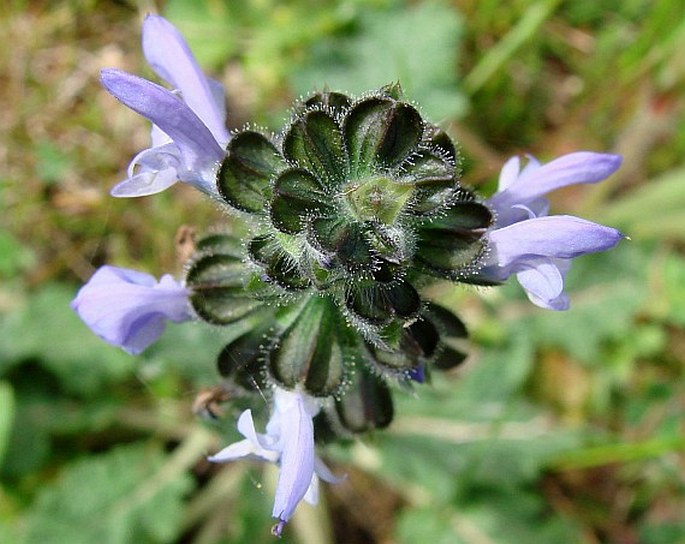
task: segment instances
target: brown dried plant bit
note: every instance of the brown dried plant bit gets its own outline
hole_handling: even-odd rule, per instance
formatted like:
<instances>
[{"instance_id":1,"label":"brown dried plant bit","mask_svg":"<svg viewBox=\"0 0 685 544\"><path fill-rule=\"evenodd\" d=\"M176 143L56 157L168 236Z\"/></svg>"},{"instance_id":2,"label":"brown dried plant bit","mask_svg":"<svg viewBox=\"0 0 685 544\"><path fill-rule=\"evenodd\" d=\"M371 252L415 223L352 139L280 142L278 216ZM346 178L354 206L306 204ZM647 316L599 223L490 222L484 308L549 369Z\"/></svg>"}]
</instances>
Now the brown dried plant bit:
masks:
<instances>
[{"instance_id":1,"label":"brown dried plant bit","mask_svg":"<svg viewBox=\"0 0 685 544\"><path fill-rule=\"evenodd\" d=\"M229 391L222 385L218 385L209 388L205 388L199 391L192 404L192 411L197 416L209 419L220 419L224 414L224 410L221 405L230 399Z\"/></svg>"},{"instance_id":2,"label":"brown dried plant bit","mask_svg":"<svg viewBox=\"0 0 685 544\"><path fill-rule=\"evenodd\" d=\"M182 265L188 261L194 253L196 248L195 244L197 231L195 227L188 225L181 225L177 230L174 241L177 261Z\"/></svg>"}]
</instances>

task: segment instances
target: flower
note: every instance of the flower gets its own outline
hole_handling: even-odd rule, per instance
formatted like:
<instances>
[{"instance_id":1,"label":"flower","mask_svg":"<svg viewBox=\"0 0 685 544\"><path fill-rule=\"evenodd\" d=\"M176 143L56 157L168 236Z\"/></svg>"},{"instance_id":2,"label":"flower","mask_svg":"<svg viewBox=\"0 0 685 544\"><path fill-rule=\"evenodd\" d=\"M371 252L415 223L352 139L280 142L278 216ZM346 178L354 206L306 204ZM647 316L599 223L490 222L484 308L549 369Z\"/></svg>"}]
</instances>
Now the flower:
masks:
<instances>
[{"instance_id":1,"label":"flower","mask_svg":"<svg viewBox=\"0 0 685 544\"><path fill-rule=\"evenodd\" d=\"M623 160L618 155L587 152L577 152L562 156L542 166L533 156L522 170L518 156L511 159L502 168L499 180L499 189L486 203L496 214L496 221L487 234L490 251L484 266L478 273L478 279L499 282L514 274L531 301L541 307L554 310L567 310L570 302L564 291L564 277L570 266L570 260L581 255L611 249L624 237L618 230L572 216L547 216L549 204L543 195L553 190L572 184L600 182L617 170Z\"/></svg>"},{"instance_id":2,"label":"flower","mask_svg":"<svg viewBox=\"0 0 685 544\"><path fill-rule=\"evenodd\" d=\"M79 316L97 335L110 344L117 346L134 355L140 353L161 336L165 327L165 321L182 322L192 318L188 301L188 290L169 275L164 275L158 283L153 276L132 270L109 266L103 266L97 270L91 278L80 290L70 306Z\"/></svg>"},{"instance_id":3,"label":"flower","mask_svg":"<svg viewBox=\"0 0 685 544\"><path fill-rule=\"evenodd\" d=\"M148 15L144 21L142 35L143 51L148 62L158 75L175 88L172 92L154 83L119 70L106 69L101 72L101 83L118 100L153 123L151 134L152 146L134 157L129 166L128 178L112 188L111 195L119 197L144 196L160 192L179 181L191 184L209 195L214 195L216 170L224 155L224 149L231 136L225 126L225 108L224 89L220 83L205 77L180 33L165 19L156 15Z\"/></svg>"},{"instance_id":4,"label":"flower","mask_svg":"<svg viewBox=\"0 0 685 544\"><path fill-rule=\"evenodd\" d=\"M254 458L279 464L280 469L272 515L279 520L272 530L277 537L281 535L283 527L293 514L299 502L303 499L312 504L318 503L318 478L331 483L340 482L314 453L314 443L313 417L319 412L320 407L314 399L296 391L290 391L276 387L274 394L272 415L266 427L266 434L256 433L251 410L244 411L238 419L237 428L246 439L230 445L208 459L213 462L227 462L242 458Z\"/></svg>"}]
</instances>

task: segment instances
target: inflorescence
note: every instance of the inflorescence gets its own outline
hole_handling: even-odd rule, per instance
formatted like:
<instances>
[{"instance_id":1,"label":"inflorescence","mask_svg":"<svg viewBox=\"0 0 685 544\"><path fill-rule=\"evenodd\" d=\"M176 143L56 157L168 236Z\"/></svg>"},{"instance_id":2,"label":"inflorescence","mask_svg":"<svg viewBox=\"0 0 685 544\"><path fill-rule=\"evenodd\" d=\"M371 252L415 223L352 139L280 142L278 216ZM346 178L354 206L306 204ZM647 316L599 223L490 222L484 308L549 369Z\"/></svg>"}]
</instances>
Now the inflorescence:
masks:
<instances>
[{"instance_id":1,"label":"inflorescence","mask_svg":"<svg viewBox=\"0 0 685 544\"><path fill-rule=\"evenodd\" d=\"M569 307L562 280L573 257L614 247L623 237L617 230L571 216L549 216L545 193L568 184L599 182L620 167L620 156L587 152L572 153L543 165L530 157L523 169L517 157L504 164L497 193L486 200L461 183L460 156L447 133L423 118L418 109L404 98L399 84L391 84L357 99L334 91L317 92L299 101L284 129L274 135L250 129L231 134L226 130L223 87L204 76L181 35L162 17L150 15L143 26L143 48L150 65L175 91L118 70L103 70L102 83L120 101L153 122L152 145L133 158L127 178L113 189L114 196L141 196L159 192L179 181L195 186L243 222L239 232L214 233L197 239L183 279L165 276L158 282L148 274L107 266L100 268L71 304L88 326L105 340L132 353L139 353L161 336L165 321L201 320L216 326L243 324L243 333L228 343L217 358L224 385L244 397L265 395L271 400L271 415L265 434L256 432L251 410L243 412L237 426L245 438L209 458L219 463L252 456L280 465L280 474L273 511L278 535L302 498L316 503L318 480L339 481L315 454L314 444L386 427L393 418L391 386L423 383L432 371L454 368L465 359L466 327L451 309L424 297L421 289L437 278L465 284L497 285L514 274L534 304L559 311Z\"/></svg>"}]
</instances>

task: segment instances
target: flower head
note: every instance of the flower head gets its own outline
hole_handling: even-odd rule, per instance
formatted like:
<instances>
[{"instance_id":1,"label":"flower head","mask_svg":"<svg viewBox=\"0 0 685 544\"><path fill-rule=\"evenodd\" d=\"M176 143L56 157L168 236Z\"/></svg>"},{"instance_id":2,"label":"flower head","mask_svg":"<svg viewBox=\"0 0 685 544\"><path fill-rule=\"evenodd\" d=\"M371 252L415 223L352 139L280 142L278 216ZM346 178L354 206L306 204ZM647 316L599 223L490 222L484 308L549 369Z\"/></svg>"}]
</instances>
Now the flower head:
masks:
<instances>
[{"instance_id":1,"label":"flower head","mask_svg":"<svg viewBox=\"0 0 685 544\"><path fill-rule=\"evenodd\" d=\"M238 430L246 439L230 445L208 459L213 462L227 462L243 458L254 458L279 464L280 470L272 516L279 521L274 528L274 534L280 536L284 525L291 517L300 501L304 499L311 504L318 503L318 477L335 484L339 481L314 453L314 442L313 417L319 412L319 405L314 399L298 392L276 388L273 401L273 411L266 428L266 434L256 433L251 411L247 410L242 413L238 421Z\"/></svg>"},{"instance_id":2,"label":"flower head","mask_svg":"<svg viewBox=\"0 0 685 544\"><path fill-rule=\"evenodd\" d=\"M164 275L158 283L153 276L141 272L103 265L79 291L71 306L78 315L96 334L109 343L119 347L132 354L140 353L161 336L165 327L165 321L182 322L191 319L187 289L168 275Z\"/></svg>"},{"instance_id":3,"label":"flower head","mask_svg":"<svg viewBox=\"0 0 685 544\"><path fill-rule=\"evenodd\" d=\"M618 230L572 216L547 216L549 204L543 195L555 189L574 184L599 182L617 170L622 162L619 155L578 152L563 156L543 166L532 156L522 170L518 157L510 158L501 171L498 190L486 203L496 214L496 220L487 235L490 251L484 267L478 274L479 279L500 282L515 274L532 303L547 309L564 310L569 307L568 297L564 292L564 277L570 266L570 260L581 255L611 249L624 237Z\"/></svg>"},{"instance_id":4,"label":"flower head","mask_svg":"<svg viewBox=\"0 0 685 544\"><path fill-rule=\"evenodd\" d=\"M173 92L147 80L119 70L107 69L101 72L102 85L117 99L152 122L151 147L139 153L129 165L128 178L111 189L114 196L125 197L150 195L162 191L178 181L186 182L211 195L215 194L214 180L217 167L223 156L223 148L231 137L225 126L225 112L224 91L221 84L205 77L182 36L168 21L158 15L147 15L143 27L143 48L146 59L159 76L173 87Z\"/></svg>"}]
</instances>

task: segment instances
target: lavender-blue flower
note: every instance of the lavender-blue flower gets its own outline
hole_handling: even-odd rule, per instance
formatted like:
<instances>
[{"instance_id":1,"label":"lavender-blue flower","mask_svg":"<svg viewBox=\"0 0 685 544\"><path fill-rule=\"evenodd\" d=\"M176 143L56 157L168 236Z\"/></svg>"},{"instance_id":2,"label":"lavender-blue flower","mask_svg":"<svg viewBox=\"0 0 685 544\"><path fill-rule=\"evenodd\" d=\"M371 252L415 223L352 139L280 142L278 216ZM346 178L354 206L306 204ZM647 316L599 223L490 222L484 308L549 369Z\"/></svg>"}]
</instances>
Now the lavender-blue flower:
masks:
<instances>
[{"instance_id":1,"label":"lavender-blue flower","mask_svg":"<svg viewBox=\"0 0 685 544\"><path fill-rule=\"evenodd\" d=\"M531 156L527 165L521 170L518 156L511 159L502 167L498 190L486 203L495 213L495 222L488 233L489 253L484 266L478 273L479 278L496 282L515 275L531 301L541 307L554 310L567 310L570 302L564 291L564 277L570 266L570 260L585 254L607 250L616 246L624 237L618 230L572 216L547 216L550 204L542 196L556 189L575 184L596 183L611 175L621 166L621 156L586 152L577 152L560 157L543 166Z\"/></svg>"},{"instance_id":2,"label":"lavender-blue flower","mask_svg":"<svg viewBox=\"0 0 685 544\"><path fill-rule=\"evenodd\" d=\"M72 303L71 307L90 328L105 341L134 355L140 353L159 338L163 332L167 320L179 323L190 320L192 315L188 297L189 293L187 289L169 275L165 275L158 281L151 275L131 270L110 266L102 266L79 291Z\"/></svg>"}]
</instances>

